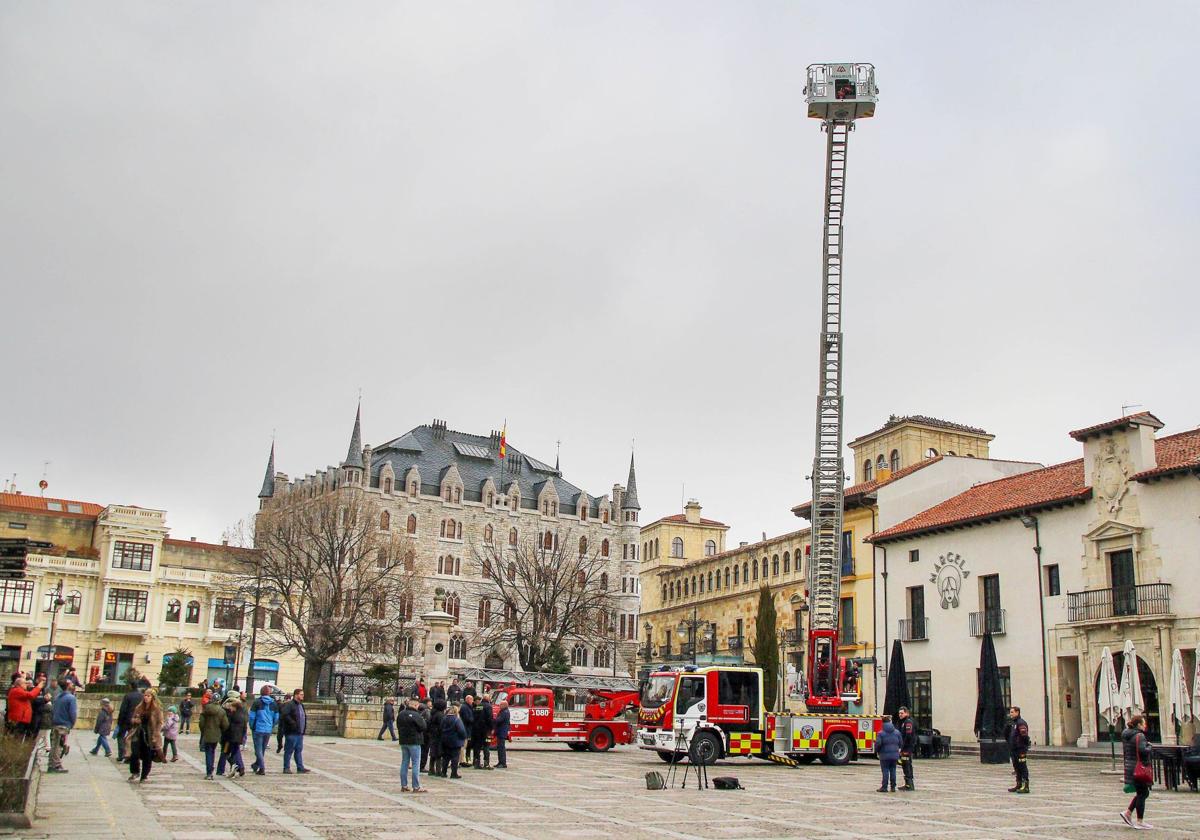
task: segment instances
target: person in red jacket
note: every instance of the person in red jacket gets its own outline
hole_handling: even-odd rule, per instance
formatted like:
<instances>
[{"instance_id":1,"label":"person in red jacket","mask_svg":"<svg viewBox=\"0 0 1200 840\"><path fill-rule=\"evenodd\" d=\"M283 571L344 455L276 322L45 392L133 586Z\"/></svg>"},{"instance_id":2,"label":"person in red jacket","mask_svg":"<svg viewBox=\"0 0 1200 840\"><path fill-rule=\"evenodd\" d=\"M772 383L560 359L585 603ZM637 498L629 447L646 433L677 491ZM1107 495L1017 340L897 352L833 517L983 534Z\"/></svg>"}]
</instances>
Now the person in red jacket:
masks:
<instances>
[{"instance_id":1,"label":"person in red jacket","mask_svg":"<svg viewBox=\"0 0 1200 840\"><path fill-rule=\"evenodd\" d=\"M45 675L39 675L36 685L31 687L28 679L15 677L7 695L7 715L6 722L9 729L22 734L35 734L36 730L31 729L32 717L32 700L41 694L45 681Z\"/></svg>"}]
</instances>

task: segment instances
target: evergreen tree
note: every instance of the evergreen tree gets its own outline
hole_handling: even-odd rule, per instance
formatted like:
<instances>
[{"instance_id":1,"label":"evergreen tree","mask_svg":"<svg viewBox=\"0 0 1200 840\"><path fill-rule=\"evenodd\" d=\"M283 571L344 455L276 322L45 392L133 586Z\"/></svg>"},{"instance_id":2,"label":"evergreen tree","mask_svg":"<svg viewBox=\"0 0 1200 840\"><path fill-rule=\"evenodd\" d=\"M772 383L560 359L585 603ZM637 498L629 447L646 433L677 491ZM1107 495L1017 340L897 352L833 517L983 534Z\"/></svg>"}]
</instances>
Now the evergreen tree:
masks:
<instances>
[{"instance_id":1,"label":"evergreen tree","mask_svg":"<svg viewBox=\"0 0 1200 840\"><path fill-rule=\"evenodd\" d=\"M178 648L165 659L158 679L160 692L169 696L178 687L188 685L190 678L190 661L192 657L191 651Z\"/></svg>"},{"instance_id":2,"label":"evergreen tree","mask_svg":"<svg viewBox=\"0 0 1200 840\"><path fill-rule=\"evenodd\" d=\"M764 706L769 709L775 708L777 701L777 684L780 674L779 644L777 630L777 614L769 588L764 584L760 590L751 651L755 664L763 670Z\"/></svg>"},{"instance_id":3,"label":"evergreen tree","mask_svg":"<svg viewBox=\"0 0 1200 840\"><path fill-rule=\"evenodd\" d=\"M567 674L571 673L571 664L563 647L556 643L552 643L547 650L545 662L542 668L542 672L561 674Z\"/></svg>"}]
</instances>

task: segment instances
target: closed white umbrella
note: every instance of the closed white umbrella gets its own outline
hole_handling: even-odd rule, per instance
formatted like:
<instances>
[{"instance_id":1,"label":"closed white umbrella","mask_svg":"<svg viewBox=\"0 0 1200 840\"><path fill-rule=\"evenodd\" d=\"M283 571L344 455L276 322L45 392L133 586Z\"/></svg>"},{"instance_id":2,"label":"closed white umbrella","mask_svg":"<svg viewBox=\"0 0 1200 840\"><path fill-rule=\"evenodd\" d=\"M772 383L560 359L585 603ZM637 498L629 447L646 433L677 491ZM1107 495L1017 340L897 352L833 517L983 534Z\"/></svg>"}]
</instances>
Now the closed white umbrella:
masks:
<instances>
[{"instance_id":1,"label":"closed white umbrella","mask_svg":"<svg viewBox=\"0 0 1200 840\"><path fill-rule=\"evenodd\" d=\"M1196 657L1196 666L1192 684L1193 688L1192 703L1194 717L1200 720L1200 652Z\"/></svg>"},{"instance_id":2,"label":"closed white umbrella","mask_svg":"<svg viewBox=\"0 0 1200 840\"><path fill-rule=\"evenodd\" d=\"M1122 708L1121 695L1111 651L1108 647L1104 647L1102 651L1098 684L1098 712L1108 723L1110 727L1115 726L1117 720L1122 714Z\"/></svg>"},{"instance_id":3,"label":"closed white umbrella","mask_svg":"<svg viewBox=\"0 0 1200 840\"><path fill-rule=\"evenodd\" d=\"M1192 707L1183 668L1182 655L1180 649L1175 649L1172 659L1172 666L1169 699L1169 709L1177 727L1189 721L1192 717Z\"/></svg>"},{"instance_id":4,"label":"closed white umbrella","mask_svg":"<svg viewBox=\"0 0 1200 840\"><path fill-rule=\"evenodd\" d=\"M1137 663L1136 651L1132 640L1127 639L1124 644L1123 669L1120 688L1121 696L1121 708L1126 720L1134 715L1140 715L1144 710L1144 703Z\"/></svg>"}]
</instances>

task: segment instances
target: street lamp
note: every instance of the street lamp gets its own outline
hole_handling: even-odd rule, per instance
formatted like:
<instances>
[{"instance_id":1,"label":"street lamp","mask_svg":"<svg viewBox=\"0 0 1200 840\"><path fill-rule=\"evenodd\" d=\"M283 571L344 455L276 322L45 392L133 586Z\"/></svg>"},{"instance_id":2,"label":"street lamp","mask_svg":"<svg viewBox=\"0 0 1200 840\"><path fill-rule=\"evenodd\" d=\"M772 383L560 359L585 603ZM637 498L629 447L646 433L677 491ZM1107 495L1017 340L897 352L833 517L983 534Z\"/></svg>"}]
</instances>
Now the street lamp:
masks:
<instances>
[{"instance_id":1,"label":"street lamp","mask_svg":"<svg viewBox=\"0 0 1200 840\"><path fill-rule=\"evenodd\" d=\"M256 584L254 607L252 615L252 628L250 641L249 662L246 678L246 695L253 695L255 678L254 673L257 640L258 622L258 616L261 598L261 587L260 582ZM281 602L277 594L272 594L268 604L272 613L280 606Z\"/></svg>"},{"instance_id":2,"label":"street lamp","mask_svg":"<svg viewBox=\"0 0 1200 840\"><path fill-rule=\"evenodd\" d=\"M645 645L643 652L644 658L649 665L652 658L652 638L653 626L647 621L643 626Z\"/></svg>"},{"instance_id":3,"label":"street lamp","mask_svg":"<svg viewBox=\"0 0 1200 840\"><path fill-rule=\"evenodd\" d=\"M677 628L677 632L681 639L685 637L688 638L692 651L692 664L696 665L696 644L699 627L707 622L697 617L697 608L693 607L691 619L681 619ZM709 632L704 639L711 642L712 636L711 627Z\"/></svg>"},{"instance_id":4,"label":"street lamp","mask_svg":"<svg viewBox=\"0 0 1200 840\"><path fill-rule=\"evenodd\" d=\"M62 596L63 590L63 581L60 580L57 587L54 591L54 598L52 602L52 615L44 669L48 685L52 682L52 676L50 670L53 663L53 656L55 652L55 639L57 615L62 607L66 602Z\"/></svg>"}]
</instances>

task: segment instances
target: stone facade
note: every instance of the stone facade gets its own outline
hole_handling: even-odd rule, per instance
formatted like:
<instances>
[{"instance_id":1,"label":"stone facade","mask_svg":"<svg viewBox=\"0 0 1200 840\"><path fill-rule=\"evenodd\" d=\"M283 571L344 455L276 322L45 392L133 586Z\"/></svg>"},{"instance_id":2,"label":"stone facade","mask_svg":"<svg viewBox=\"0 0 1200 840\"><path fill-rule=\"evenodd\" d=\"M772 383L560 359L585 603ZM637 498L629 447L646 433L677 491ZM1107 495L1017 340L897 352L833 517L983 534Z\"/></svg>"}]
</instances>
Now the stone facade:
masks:
<instances>
[{"instance_id":1,"label":"stone facade","mask_svg":"<svg viewBox=\"0 0 1200 840\"><path fill-rule=\"evenodd\" d=\"M434 608L434 593L439 586L446 592L445 610L455 617L449 636L447 667L519 667L514 650L485 649L476 642L481 619L498 616L497 602L489 600L490 613L481 604L489 592L479 561L489 543L509 552L514 539L523 543L537 535L577 546L584 539L589 550L607 558L607 581L614 597L614 637L573 640L566 651L588 664L575 667L576 673L613 673L615 646L617 672L630 673L636 659L640 605L638 571L638 507L633 461L626 485L614 484L610 493L591 495L564 480L562 472L505 444L505 457L500 457L501 433L482 436L453 431L437 420L375 447L361 445L360 418L356 418L349 454L343 464L294 480L274 471L273 451L260 499L263 505L293 493L362 492L374 501L386 515L379 526L407 535L416 553L417 591L399 660L401 668L415 674L434 666L433 652L424 646L430 629L419 617ZM396 664L397 654L383 650L371 661L337 663L337 670L355 674L372 661Z\"/></svg>"},{"instance_id":2,"label":"stone facade","mask_svg":"<svg viewBox=\"0 0 1200 840\"><path fill-rule=\"evenodd\" d=\"M61 582L64 604L57 614L51 673L73 666L84 681L115 681L131 666L155 683L165 657L180 647L192 651L191 683L219 677L229 684L246 682L251 630L249 610L241 607L223 610L221 579L233 554L246 549L170 538L164 511L126 505L109 505L0 493L0 536L50 542L54 548L29 556L25 581L0 581L0 680L15 670L42 670L53 613L48 609ZM293 655L266 655L260 646L255 657L255 679L292 687L301 685L302 663ZM261 615L260 639L269 634L267 616ZM236 653L226 661L227 646Z\"/></svg>"},{"instance_id":3,"label":"stone facade","mask_svg":"<svg viewBox=\"0 0 1200 840\"><path fill-rule=\"evenodd\" d=\"M893 415L881 428L857 438L848 444L854 454L854 480L856 484L884 477L882 471L896 472L924 460L941 455L984 458L989 457L989 442L995 438L982 429L921 415L909 416Z\"/></svg>"}]
</instances>

